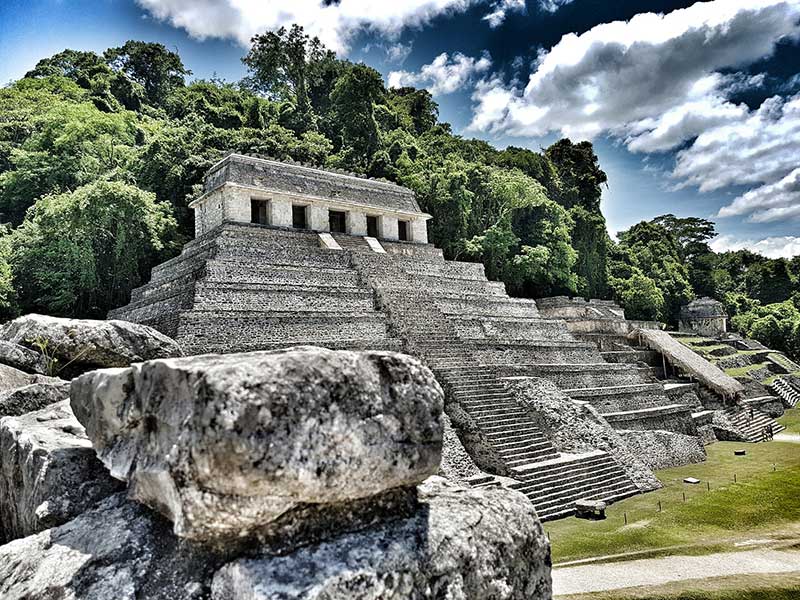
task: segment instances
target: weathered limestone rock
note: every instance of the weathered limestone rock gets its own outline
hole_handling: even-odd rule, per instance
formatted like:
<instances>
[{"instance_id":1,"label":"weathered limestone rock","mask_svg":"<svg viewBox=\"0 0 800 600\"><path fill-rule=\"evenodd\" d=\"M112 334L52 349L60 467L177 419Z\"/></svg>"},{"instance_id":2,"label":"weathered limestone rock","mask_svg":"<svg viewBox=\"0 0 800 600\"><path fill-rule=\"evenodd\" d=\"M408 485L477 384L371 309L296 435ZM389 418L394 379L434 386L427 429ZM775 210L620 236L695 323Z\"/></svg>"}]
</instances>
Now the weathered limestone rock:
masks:
<instances>
[{"instance_id":1,"label":"weathered limestone rock","mask_svg":"<svg viewBox=\"0 0 800 600\"><path fill-rule=\"evenodd\" d=\"M0 417L7 416L18 416L33 411L42 409L52 404L69 399L70 382L59 379L42 376L36 376L33 383L9 390L0 393Z\"/></svg>"},{"instance_id":2,"label":"weathered limestone rock","mask_svg":"<svg viewBox=\"0 0 800 600\"><path fill-rule=\"evenodd\" d=\"M651 430L639 431L623 430L618 432L631 450L649 467L655 470L703 462L707 459L705 449L700 438L663 430Z\"/></svg>"},{"instance_id":3,"label":"weathered limestone rock","mask_svg":"<svg viewBox=\"0 0 800 600\"><path fill-rule=\"evenodd\" d=\"M206 600L211 597L212 578L215 597L228 600L270 598L384 599L431 598L546 600L551 597L549 544L529 502L521 494L499 488L472 490L447 486L439 480L421 486L421 507L412 517L393 521L276 557L272 549L228 541L218 545L199 544L173 536L169 521L118 493L67 523L0 547L0 596L5 600L29 600L37 597L52 600ZM264 581L264 574L284 579ZM318 581L319 591L309 587Z\"/></svg>"},{"instance_id":4,"label":"weathered limestone rock","mask_svg":"<svg viewBox=\"0 0 800 600\"><path fill-rule=\"evenodd\" d=\"M47 370L47 362L44 356L40 353L36 351L15 343L0 340L0 363L29 373L46 374Z\"/></svg>"},{"instance_id":5,"label":"weathered limestone rock","mask_svg":"<svg viewBox=\"0 0 800 600\"><path fill-rule=\"evenodd\" d=\"M122 484L112 478L97 458L80 424L73 416L67 399L55 405L17 417L0 418L0 542L31 535L47 528L62 524L90 508L103 498L122 489Z\"/></svg>"},{"instance_id":6,"label":"weathered limestone rock","mask_svg":"<svg viewBox=\"0 0 800 600\"><path fill-rule=\"evenodd\" d=\"M214 577L212 599L217 600L401 600L431 598L448 598L468 600L541 600L551 598L549 545L531 504L522 494L499 488L476 490L449 487L441 478L433 478L420 488L422 507L412 518L395 521L371 530L342 536L315 546L302 548L286 556L238 560L222 568Z\"/></svg>"},{"instance_id":7,"label":"weathered limestone rock","mask_svg":"<svg viewBox=\"0 0 800 600\"><path fill-rule=\"evenodd\" d=\"M443 446L442 459L440 467L440 474L450 480L454 482L462 483L471 477L483 475L484 474L476 465L464 447L452 425L448 416L443 413Z\"/></svg>"},{"instance_id":8,"label":"weathered limestone rock","mask_svg":"<svg viewBox=\"0 0 800 600\"><path fill-rule=\"evenodd\" d=\"M8 365L0 364L0 392L6 391L29 385L36 381L36 376L32 375Z\"/></svg>"},{"instance_id":9,"label":"weathered limestone rock","mask_svg":"<svg viewBox=\"0 0 800 600\"><path fill-rule=\"evenodd\" d=\"M616 459L636 485L644 492L660 488L661 484L646 464L628 447L623 439L595 409L589 405L578 405L562 392L551 382L544 379L527 377L507 380L509 389L515 394L516 400L536 418L540 427L549 437L559 452L578 453L600 450L605 451Z\"/></svg>"},{"instance_id":10,"label":"weathered limestone rock","mask_svg":"<svg viewBox=\"0 0 800 600\"><path fill-rule=\"evenodd\" d=\"M174 522L177 535L198 539L247 535L304 505L329 505L370 497L391 489L412 487L437 471L441 455L443 394L430 371L415 359L395 353L359 353L304 347L285 351L206 356L145 362L126 369L95 370L72 381L71 405L99 455L115 477L129 481L129 496L154 508Z\"/></svg>"},{"instance_id":11,"label":"weathered limestone rock","mask_svg":"<svg viewBox=\"0 0 800 600\"><path fill-rule=\"evenodd\" d=\"M59 318L35 314L30 314L11 321L0 329L0 339L35 349L42 344L46 345L47 353L58 359L58 367L62 368L66 366L119 367L127 366L134 362L160 358L180 357L182 353L176 342L152 328L139 324L115 320L108 321Z\"/></svg>"},{"instance_id":12,"label":"weathered limestone rock","mask_svg":"<svg viewBox=\"0 0 800 600\"><path fill-rule=\"evenodd\" d=\"M205 600L209 597L211 579L216 569L239 554L225 554L226 549L198 547L172 535L169 523L140 504L127 500L121 492L103 500L99 505L63 525L0 546L0 596L5 600L140 600Z\"/></svg>"}]
</instances>

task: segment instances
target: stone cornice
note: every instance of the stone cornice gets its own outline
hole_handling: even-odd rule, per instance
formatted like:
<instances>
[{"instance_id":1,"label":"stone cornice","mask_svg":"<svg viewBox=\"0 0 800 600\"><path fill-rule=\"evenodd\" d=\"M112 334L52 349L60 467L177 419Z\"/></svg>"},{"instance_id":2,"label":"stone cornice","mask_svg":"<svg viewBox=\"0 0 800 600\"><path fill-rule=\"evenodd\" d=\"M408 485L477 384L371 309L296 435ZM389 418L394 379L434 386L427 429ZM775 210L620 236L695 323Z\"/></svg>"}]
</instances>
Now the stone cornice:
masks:
<instances>
[{"instance_id":1,"label":"stone cornice","mask_svg":"<svg viewBox=\"0 0 800 600\"><path fill-rule=\"evenodd\" d=\"M330 208L378 215L398 216L403 218L429 220L433 216L425 212L407 211L340 200L306 194L299 194L277 189L272 189L259 186L251 186L225 181L194 200L189 204L189 208L195 208L215 192L227 186L245 190L252 193L256 198L261 197L266 200L266 196L277 195L304 203L323 205Z\"/></svg>"}]
</instances>

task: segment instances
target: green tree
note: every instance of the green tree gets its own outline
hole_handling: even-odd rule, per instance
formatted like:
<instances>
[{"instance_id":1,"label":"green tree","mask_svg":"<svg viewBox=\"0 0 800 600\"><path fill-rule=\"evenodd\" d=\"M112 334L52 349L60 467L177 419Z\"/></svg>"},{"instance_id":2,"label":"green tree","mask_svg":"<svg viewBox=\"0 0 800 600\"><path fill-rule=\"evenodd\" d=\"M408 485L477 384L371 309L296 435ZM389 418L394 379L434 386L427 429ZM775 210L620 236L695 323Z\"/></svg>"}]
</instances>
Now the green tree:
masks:
<instances>
[{"instance_id":1,"label":"green tree","mask_svg":"<svg viewBox=\"0 0 800 600\"><path fill-rule=\"evenodd\" d=\"M781 259L759 261L749 267L745 276L745 284L748 295L753 298L758 299L763 305L782 302L790 298L794 287L792 278L786 261Z\"/></svg>"},{"instance_id":2,"label":"green tree","mask_svg":"<svg viewBox=\"0 0 800 600\"><path fill-rule=\"evenodd\" d=\"M599 212L602 192L602 185L607 182L607 174L599 167L599 161L590 142L585 141L574 144L568 139L562 139L547 148L545 154L555 167L559 175L561 184L559 197L552 198L567 209L579 205L591 212Z\"/></svg>"},{"instance_id":3,"label":"green tree","mask_svg":"<svg viewBox=\"0 0 800 600\"><path fill-rule=\"evenodd\" d=\"M17 315L16 294L13 283L13 275L10 263L11 249L11 239L8 228L0 225L0 321L7 320Z\"/></svg>"},{"instance_id":4,"label":"green tree","mask_svg":"<svg viewBox=\"0 0 800 600\"><path fill-rule=\"evenodd\" d=\"M357 64L347 71L337 82L331 94L331 117L338 125L338 136L332 139L337 150L337 155L331 159L333 164L364 173L368 171L375 153L380 148L380 135L374 112L375 105L383 101L385 92L381 75L375 70L363 64Z\"/></svg>"},{"instance_id":5,"label":"green tree","mask_svg":"<svg viewBox=\"0 0 800 600\"><path fill-rule=\"evenodd\" d=\"M175 225L167 205L155 202L155 196L125 183L97 181L86 185L75 191L41 198L29 212L24 223L11 236L12 251L9 259L21 307L25 311L35 311L68 316L104 317L109 309L126 303L133 288L142 283L150 267L164 256L162 239L168 238Z\"/></svg>"},{"instance_id":6,"label":"green tree","mask_svg":"<svg viewBox=\"0 0 800 600\"><path fill-rule=\"evenodd\" d=\"M641 273L637 268L629 278L622 279L612 278L610 283L615 297L624 308L627 319L650 320L660 320L664 313L664 306L665 302L664 295L657 285L655 281Z\"/></svg>"},{"instance_id":7,"label":"green tree","mask_svg":"<svg viewBox=\"0 0 800 600\"><path fill-rule=\"evenodd\" d=\"M654 281L664 296L664 304L660 319L670 324L675 324L681 307L693 299L694 294L688 279L688 270L681 258L679 243L664 226L651 222L642 222L619 234L621 255L630 266L638 268L643 275Z\"/></svg>"},{"instance_id":8,"label":"green tree","mask_svg":"<svg viewBox=\"0 0 800 600\"><path fill-rule=\"evenodd\" d=\"M138 127L135 113L127 111L112 113L102 112L89 102L55 101L40 113L32 116L28 122L25 140L11 148L8 158L10 168L0 175L0 212L15 225L21 222L27 209L41 196L77 188L96 179L129 179L128 169L134 157Z\"/></svg>"},{"instance_id":9,"label":"green tree","mask_svg":"<svg viewBox=\"0 0 800 600\"><path fill-rule=\"evenodd\" d=\"M142 86L149 104L159 107L173 90L184 85L184 77L191 75L191 71L185 68L178 54L168 50L163 44L151 42L133 41L128 41L122 46L105 50L104 57L111 68L116 72L123 74L133 81Z\"/></svg>"},{"instance_id":10,"label":"green tree","mask_svg":"<svg viewBox=\"0 0 800 600\"><path fill-rule=\"evenodd\" d=\"M251 41L251 49L242 61L248 68L250 74L245 81L250 87L277 101L291 101L304 116L310 112L312 106L311 99L312 95L320 104L326 103L324 97L330 93L332 83L340 73L335 54L326 48L317 37L312 38L306 34L301 26L295 24L288 31L285 27L254 36Z\"/></svg>"}]
</instances>

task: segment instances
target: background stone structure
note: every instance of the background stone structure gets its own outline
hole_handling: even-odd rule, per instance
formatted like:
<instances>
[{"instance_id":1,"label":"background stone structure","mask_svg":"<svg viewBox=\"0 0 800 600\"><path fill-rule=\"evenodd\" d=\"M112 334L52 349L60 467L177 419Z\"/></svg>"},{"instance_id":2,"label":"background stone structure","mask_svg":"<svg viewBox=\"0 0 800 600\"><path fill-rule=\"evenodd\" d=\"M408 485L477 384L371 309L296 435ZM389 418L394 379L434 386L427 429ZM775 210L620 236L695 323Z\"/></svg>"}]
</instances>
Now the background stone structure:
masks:
<instances>
[{"instance_id":1,"label":"background stone structure","mask_svg":"<svg viewBox=\"0 0 800 600\"><path fill-rule=\"evenodd\" d=\"M226 221L252 223L255 213L252 202L266 203L260 224L293 229L293 210L302 208L305 219L304 229L320 232L330 231L330 211L344 212L345 234L368 236L368 216L376 219L375 237L388 240L403 239L398 224L406 223L405 241L427 243L426 221L431 216L421 211L412 192L406 188L387 182L361 178L351 174L323 170L292 163L284 163L262 158L231 153L212 167L206 177L203 194L189 205L195 210L195 228L197 238Z\"/></svg>"},{"instance_id":2,"label":"background stone structure","mask_svg":"<svg viewBox=\"0 0 800 600\"><path fill-rule=\"evenodd\" d=\"M705 336L718 336L726 333L728 316L723 303L708 297L704 297L693 301L681 308L679 320L679 330L689 332L693 331Z\"/></svg>"}]
</instances>

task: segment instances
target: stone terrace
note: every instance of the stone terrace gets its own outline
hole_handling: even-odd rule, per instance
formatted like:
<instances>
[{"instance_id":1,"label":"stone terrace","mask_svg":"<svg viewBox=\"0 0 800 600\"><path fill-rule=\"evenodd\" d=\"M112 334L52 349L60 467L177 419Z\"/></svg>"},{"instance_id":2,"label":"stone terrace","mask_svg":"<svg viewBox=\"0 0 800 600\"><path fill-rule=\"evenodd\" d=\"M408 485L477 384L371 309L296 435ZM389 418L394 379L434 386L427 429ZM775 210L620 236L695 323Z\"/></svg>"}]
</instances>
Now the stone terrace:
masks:
<instances>
[{"instance_id":1,"label":"stone terrace","mask_svg":"<svg viewBox=\"0 0 800 600\"><path fill-rule=\"evenodd\" d=\"M377 253L364 237L334 234L341 250L327 249L318 234L228 222L188 244L180 256L154 269L150 283L134 292L130 305L108 316L149 324L177 339L187 353L230 352L308 344L337 348L401 349L425 360L447 392L448 411L472 456L483 470L517 480L516 487L528 494L545 520L571 514L576 499L596 498L611 501L639 491L618 464L604 452L562 456L505 387L504 375L530 375L550 378L575 398L596 403L602 411L612 413L656 410L670 403L645 371L605 363L593 344L575 340L561 320L540 318L535 301L509 298L502 283L487 281L481 264L444 261L441 251L428 244L382 241Z\"/></svg>"}]
</instances>

